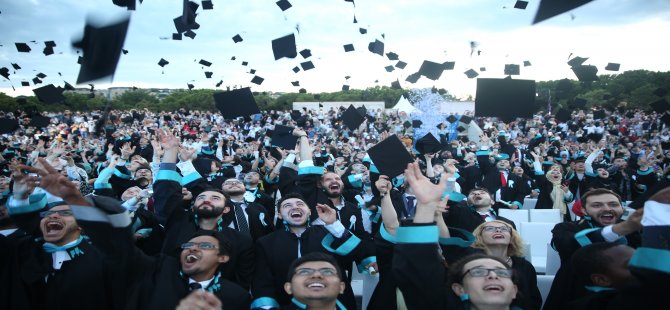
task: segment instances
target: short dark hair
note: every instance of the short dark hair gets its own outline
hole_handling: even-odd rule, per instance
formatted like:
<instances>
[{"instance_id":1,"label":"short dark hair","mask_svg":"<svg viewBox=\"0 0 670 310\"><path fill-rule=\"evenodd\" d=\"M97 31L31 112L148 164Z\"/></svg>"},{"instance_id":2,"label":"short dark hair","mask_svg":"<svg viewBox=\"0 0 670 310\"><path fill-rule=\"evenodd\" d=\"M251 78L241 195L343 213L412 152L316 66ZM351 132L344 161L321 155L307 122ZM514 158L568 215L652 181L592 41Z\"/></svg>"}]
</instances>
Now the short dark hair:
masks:
<instances>
[{"instance_id":1,"label":"short dark hair","mask_svg":"<svg viewBox=\"0 0 670 310\"><path fill-rule=\"evenodd\" d=\"M301 200L306 203L304 196L299 193L293 192L291 193L289 193L281 197L277 204L277 208L280 208L282 203L287 200L290 199L296 198Z\"/></svg>"},{"instance_id":2,"label":"short dark hair","mask_svg":"<svg viewBox=\"0 0 670 310\"><path fill-rule=\"evenodd\" d=\"M338 277L341 280L343 280L342 271L336 259L332 255L320 252L313 252L302 256L293 261L289 267L287 278L287 280L289 283L295 274L297 267L305 263L318 261L321 262L325 262L329 263L334 266Z\"/></svg>"},{"instance_id":3,"label":"short dark hair","mask_svg":"<svg viewBox=\"0 0 670 310\"><path fill-rule=\"evenodd\" d=\"M571 262L575 275L579 278L586 284L592 284L590 276L595 273L606 274L612 261L611 257L604 254L604 252L614 247L623 245L619 243L599 242L598 243L590 244L579 249L571 256Z\"/></svg>"},{"instance_id":4,"label":"short dark hair","mask_svg":"<svg viewBox=\"0 0 670 310\"><path fill-rule=\"evenodd\" d=\"M596 188L588 191L581 196L581 201L584 208L585 208L587 203L587 199L592 196L604 195L607 194L615 196L618 200L620 204L622 201L621 197L615 192L608 189L602 188Z\"/></svg>"},{"instance_id":5,"label":"short dark hair","mask_svg":"<svg viewBox=\"0 0 670 310\"><path fill-rule=\"evenodd\" d=\"M222 233L216 231L210 230L198 230L191 235L188 240L198 237L203 236L209 236L214 238L218 240L219 246L218 244L219 250L219 255L232 255L232 247L230 243Z\"/></svg>"}]
</instances>

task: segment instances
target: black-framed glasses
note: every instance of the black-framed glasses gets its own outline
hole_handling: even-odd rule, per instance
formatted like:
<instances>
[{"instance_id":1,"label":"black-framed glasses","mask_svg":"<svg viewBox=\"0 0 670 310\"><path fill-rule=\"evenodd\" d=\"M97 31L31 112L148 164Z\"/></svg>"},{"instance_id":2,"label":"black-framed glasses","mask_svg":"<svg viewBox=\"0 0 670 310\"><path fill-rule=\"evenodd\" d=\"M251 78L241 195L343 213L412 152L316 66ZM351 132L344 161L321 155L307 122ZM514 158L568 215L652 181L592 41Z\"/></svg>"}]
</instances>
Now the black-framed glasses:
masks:
<instances>
[{"instance_id":1,"label":"black-framed glasses","mask_svg":"<svg viewBox=\"0 0 670 310\"><path fill-rule=\"evenodd\" d=\"M312 276L314 273L318 271L321 276L328 277L337 275L337 271L335 269L331 268L322 268L318 269L308 268L298 268L300 269L296 269L295 275L302 276Z\"/></svg>"},{"instance_id":2,"label":"black-framed glasses","mask_svg":"<svg viewBox=\"0 0 670 310\"><path fill-rule=\"evenodd\" d=\"M511 233L511 228L507 226L484 226L482 230L485 232L504 232Z\"/></svg>"},{"instance_id":3,"label":"black-framed glasses","mask_svg":"<svg viewBox=\"0 0 670 310\"><path fill-rule=\"evenodd\" d=\"M186 242L181 245L182 250L183 249L189 249L193 248L197 246L199 249L204 250L212 250L217 248L218 247L209 242L198 242L200 243L194 242Z\"/></svg>"},{"instance_id":4,"label":"black-framed glasses","mask_svg":"<svg viewBox=\"0 0 670 310\"><path fill-rule=\"evenodd\" d=\"M62 217L69 216L73 216L73 212L70 210L60 210L56 211L43 211L39 213L40 217L45 218L55 214L57 214Z\"/></svg>"},{"instance_id":5,"label":"black-framed glasses","mask_svg":"<svg viewBox=\"0 0 670 310\"><path fill-rule=\"evenodd\" d=\"M479 267L475 267L466 271L464 274L470 274L470 276L475 277L484 277L488 276L491 272L495 272L495 273L498 277L505 278L511 278L513 274L513 269L491 268L493 269Z\"/></svg>"},{"instance_id":6,"label":"black-framed glasses","mask_svg":"<svg viewBox=\"0 0 670 310\"><path fill-rule=\"evenodd\" d=\"M226 180L228 181L224 181L223 184L224 186L227 185L239 184L243 184L244 183L238 180Z\"/></svg>"}]
</instances>

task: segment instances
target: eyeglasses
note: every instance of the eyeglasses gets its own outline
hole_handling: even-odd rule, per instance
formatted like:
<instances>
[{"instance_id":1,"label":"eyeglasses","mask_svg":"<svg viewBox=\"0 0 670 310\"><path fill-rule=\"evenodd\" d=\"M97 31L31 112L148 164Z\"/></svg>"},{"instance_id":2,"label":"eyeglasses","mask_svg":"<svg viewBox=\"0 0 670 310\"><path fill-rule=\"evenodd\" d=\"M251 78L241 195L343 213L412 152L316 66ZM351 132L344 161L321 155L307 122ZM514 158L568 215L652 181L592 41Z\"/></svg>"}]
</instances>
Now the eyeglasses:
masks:
<instances>
[{"instance_id":1,"label":"eyeglasses","mask_svg":"<svg viewBox=\"0 0 670 310\"><path fill-rule=\"evenodd\" d=\"M181 245L182 250L183 249L190 249L196 246L200 249L203 250L212 250L217 248L218 247L209 242L202 242L198 243L194 242L186 242Z\"/></svg>"},{"instance_id":2,"label":"eyeglasses","mask_svg":"<svg viewBox=\"0 0 670 310\"><path fill-rule=\"evenodd\" d=\"M224 187L225 185L242 184L242 182L238 180L228 180L223 183Z\"/></svg>"},{"instance_id":3,"label":"eyeglasses","mask_svg":"<svg viewBox=\"0 0 670 310\"><path fill-rule=\"evenodd\" d=\"M504 232L511 233L511 228L507 226L499 226L501 227L493 226L484 226L482 230L485 232L495 232L499 231L500 232Z\"/></svg>"},{"instance_id":4,"label":"eyeglasses","mask_svg":"<svg viewBox=\"0 0 670 310\"><path fill-rule=\"evenodd\" d=\"M69 216L73 216L73 212L70 210L60 210L56 211L43 211L39 213L40 217L45 218L55 214L57 214L62 217Z\"/></svg>"},{"instance_id":5,"label":"eyeglasses","mask_svg":"<svg viewBox=\"0 0 670 310\"><path fill-rule=\"evenodd\" d=\"M513 270L509 269L496 268L492 269L478 267L474 267L466 271L463 275L470 274L470 276L475 277L487 277L490 273L491 272L495 272L495 273L498 277L505 278L511 278L513 274Z\"/></svg>"},{"instance_id":6,"label":"eyeglasses","mask_svg":"<svg viewBox=\"0 0 670 310\"><path fill-rule=\"evenodd\" d=\"M316 272L318 271L320 275L326 277L334 276L338 273L335 269L331 268L322 268L318 269L306 268L300 268L296 270L295 275L302 276L311 276Z\"/></svg>"}]
</instances>

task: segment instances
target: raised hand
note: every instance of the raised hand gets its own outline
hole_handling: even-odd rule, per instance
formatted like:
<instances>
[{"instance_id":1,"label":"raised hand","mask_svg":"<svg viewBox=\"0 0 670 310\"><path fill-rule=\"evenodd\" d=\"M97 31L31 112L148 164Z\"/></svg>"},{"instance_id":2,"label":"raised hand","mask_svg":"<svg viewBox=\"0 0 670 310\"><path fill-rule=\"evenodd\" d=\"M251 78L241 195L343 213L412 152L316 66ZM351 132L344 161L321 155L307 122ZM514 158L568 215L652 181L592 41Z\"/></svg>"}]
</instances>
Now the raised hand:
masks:
<instances>
[{"instance_id":1,"label":"raised hand","mask_svg":"<svg viewBox=\"0 0 670 310\"><path fill-rule=\"evenodd\" d=\"M125 142L121 149L121 157L127 159L129 159L135 151L135 148L137 147L133 146L131 148L131 143L129 142Z\"/></svg>"},{"instance_id":2,"label":"raised hand","mask_svg":"<svg viewBox=\"0 0 670 310\"><path fill-rule=\"evenodd\" d=\"M438 184L433 184L427 177L422 174L418 163L409 163L405 172L405 179L407 180L415 195L419 204L428 205L432 203L438 202L442 199L442 195L446 187L447 174L443 174Z\"/></svg>"},{"instance_id":3,"label":"raised hand","mask_svg":"<svg viewBox=\"0 0 670 310\"><path fill-rule=\"evenodd\" d=\"M34 188L39 185L39 176L35 175L24 174L22 170L21 166L11 166L12 173L12 177L14 181L13 186L13 194L16 199L26 199L33 192Z\"/></svg>"},{"instance_id":4,"label":"raised hand","mask_svg":"<svg viewBox=\"0 0 670 310\"><path fill-rule=\"evenodd\" d=\"M387 194L391 189L391 183L386 175L380 175L378 180L375 182L375 186L379 192L382 196Z\"/></svg>"},{"instance_id":5,"label":"raised hand","mask_svg":"<svg viewBox=\"0 0 670 310\"><path fill-rule=\"evenodd\" d=\"M83 205L90 205L90 203L84 199L78 187L74 183L70 181L52 166L43 158L38 158L38 162L42 168L23 166L19 166L19 169L28 171L39 175L39 181L37 184L51 194L63 198L68 204Z\"/></svg>"},{"instance_id":6,"label":"raised hand","mask_svg":"<svg viewBox=\"0 0 670 310\"><path fill-rule=\"evenodd\" d=\"M178 138L173 135L172 132L161 129L161 130L158 131L158 138L160 142L161 147L166 150L169 149L175 149L179 148L180 144L181 144Z\"/></svg>"},{"instance_id":7,"label":"raised hand","mask_svg":"<svg viewBox=\"0 0 670 310\"><path fill-rule=\"evenodd\" d=\"M329 225L334 223L337 219L337 215L334 209L324 204L316 204L316 208L317 210L318 216L325 224Z\"/></svg>"}]
</instances>

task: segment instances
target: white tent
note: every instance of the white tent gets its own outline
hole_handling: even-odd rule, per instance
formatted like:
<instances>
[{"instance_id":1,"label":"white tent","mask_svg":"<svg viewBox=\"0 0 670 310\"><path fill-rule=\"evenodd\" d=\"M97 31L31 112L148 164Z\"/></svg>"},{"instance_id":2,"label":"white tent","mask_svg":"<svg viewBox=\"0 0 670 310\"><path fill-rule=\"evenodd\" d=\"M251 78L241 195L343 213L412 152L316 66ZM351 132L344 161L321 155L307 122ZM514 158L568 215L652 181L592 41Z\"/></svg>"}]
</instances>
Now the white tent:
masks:
<instances>
[{"instance_id":1,"label":"white tent","mask_svg":"<svg viewBox=\"0 0 670 310\"><path fill-rule=\"evenodd\" d=\"M403 96L401 96L397 103L391 110L395 110L399 113L404 112L409 115L413 113L417 114L421 114L424 113L420 110L416 108Z\"/></svg>"}]
</instances>

